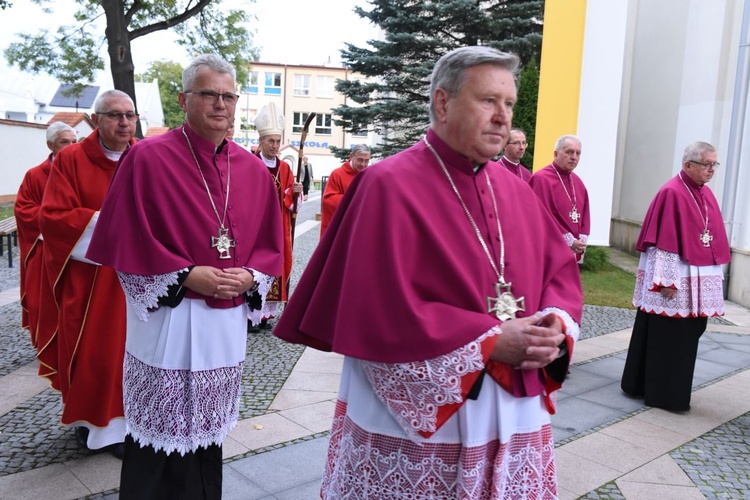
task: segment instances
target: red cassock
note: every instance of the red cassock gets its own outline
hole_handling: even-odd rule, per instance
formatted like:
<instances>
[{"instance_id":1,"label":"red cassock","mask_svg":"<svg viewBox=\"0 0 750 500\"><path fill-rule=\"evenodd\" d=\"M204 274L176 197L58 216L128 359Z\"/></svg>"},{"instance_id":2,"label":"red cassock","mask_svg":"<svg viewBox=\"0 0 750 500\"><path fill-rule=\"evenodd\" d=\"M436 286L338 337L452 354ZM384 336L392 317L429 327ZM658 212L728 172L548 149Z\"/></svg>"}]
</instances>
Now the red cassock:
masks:
<instances>
[{"instance_id":1,"label":"red cassock","mask_svg":"<svg viewBox=\"0 0 750 500\"><path fill-rule=\"evenodd\" d=\"M125 342L125 298L116 274L112 268L100 266L72 258L71 254L102 204L117 163L108 159L99 143L99 134L96 130L83 141L63 149L54 160L40 212L40 225L45 243L45 265L59 310L57 338L59 380L64 406L61 421L67 425L82 420L100 428L106 426L112 418L123 417L122 371Z\"/></svg>"},{"instance_id":2,"label":"red cassock","mask_svg":"<svg viewBox=\"0 0 750 500\"><path fill-rule=\"evenodd\" d=\"M327 228L332 218L346 191L358 173L358 171L351 167L350 159L346 161L342 166L334 170L327 181L321 204L321 238Z\"/></svg>"},{"instance_id":3,"label":"red cassock","mask_svg":"<svg viewBox=\"0 0 750 500\"><path fill-rule=\"evenodd\" d=\"M279 198L282 217L284 240L284 261L281 279L276 280L273 287L268 293L267 300L271 302L286 302L288 299L288 294L293 260L292 253L291 226L293 222L291 209L292 211L294 199L292 191L294 180L294 176L289 164L276 158L276 173L271 169L268 170L274 180L277 193ZM260 148L255 154L260 157Z\"/></svg>"},{"instance_id":4,"label":"red cassock","mask_svg":"<svg viewBox=\"0 0 750 500\"><path fill-rule=\"evenodd\" d=\"M37 350L37 356L40 362L39 375L48 378L54 388L59 389L59 383L57 379L57 351L54 336L57 325L58 313L44 263L44 241L40 238L39 211L52 164L50 155L44 162L28 171L18 191L14 209L18 230L19 244L21 253L20 280L20 290L22 310L22 326L29 330L32 344Z\"/></svg>"}]
</instances>

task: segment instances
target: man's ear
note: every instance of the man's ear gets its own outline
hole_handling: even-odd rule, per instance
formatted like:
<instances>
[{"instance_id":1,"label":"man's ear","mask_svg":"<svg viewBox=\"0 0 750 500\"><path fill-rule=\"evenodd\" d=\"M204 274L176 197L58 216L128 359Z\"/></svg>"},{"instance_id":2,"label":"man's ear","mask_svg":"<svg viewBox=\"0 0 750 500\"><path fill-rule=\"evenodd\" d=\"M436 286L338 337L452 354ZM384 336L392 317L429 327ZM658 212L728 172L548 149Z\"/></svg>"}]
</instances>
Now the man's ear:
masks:
<instances>
[{"instance_id":1,"label":"man's ear","mask_svg":"<svg viewBox=\"0 0 750 500\"><path fill-rule=\"evenodd\" d=\"M447 107L450 96L447 91L441 88L437 88L435 92L433 101L434 105L435 115L437 122L443 122L447 114Z\"/></svg>"}]
</instances>

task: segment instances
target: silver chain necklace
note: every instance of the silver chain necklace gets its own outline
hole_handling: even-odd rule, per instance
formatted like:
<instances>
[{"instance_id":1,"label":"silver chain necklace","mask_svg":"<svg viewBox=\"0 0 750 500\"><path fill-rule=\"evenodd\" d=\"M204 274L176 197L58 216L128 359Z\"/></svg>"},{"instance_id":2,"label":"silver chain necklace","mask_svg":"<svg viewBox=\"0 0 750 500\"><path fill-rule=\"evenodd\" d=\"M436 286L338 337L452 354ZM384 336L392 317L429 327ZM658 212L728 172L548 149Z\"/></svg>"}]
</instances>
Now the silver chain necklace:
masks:
<instances>
[{"instance_id":1,"label":"silver chain necklace","mask_svg":"<svg viewBox=\"0 0 750 500\"><path fill-rule=\"evenodd\" d=\"M229 248L235 247L235 240L228 237L228 229L226 229L224 224L226 219L231 178L230 157L229 150L227 150L227 186L224 207L223 216L220 217L208 185L190 140L183 125L182 132L185 137L191 153L202 179L213 210L219 223L218 236L211 236L211 247L217 249L220 259L231 259Z\"/></svg>"},{"instance_id":2,"label":"silver chain necklace","mask_svg":"<svg viewBox=\"0 0 750 500\"><path fill-rule=\"evenodd\" d=\"M510 293L512 283L504 281L504 270L505 266L504 259L505 252L504 247L504 240L496 200L489 176L485 169L484 174L493 203L493 207L500 241L500 268L498 268L483 237L474 219L468 209L449 172L442 159L424 136L423 140L440 165L472 226L479 242L482 247L497 278L495 289L497 297L487 297L488 313L494 313L497 318L503 321L515 318L518 311L525 311L524 296L517 299Z\"/></svg>"},{"instance_id":3,"label":"silver chain necklace","mask_svg":"<svg viewBox=\"0 0 750 500\"><path fill-rule=\"evenodd\" d=\"M571 177L571 186L573 195L571 199L571 197L559 172L553 163L553 168L557 175L572 206L572 210L568 215L574 223L578 224L580 218L580 214L577 209L577 198L575 192L575 185Z\"/></svg>"},{"instance_id":4,"label":"silver chain necklace","mask_svg":"<svg viewBox=\"0 0 750 500\"><path fill-rule=\"evenodd\" d=\"M695 196L685 182L682 176L682 170L678 175L682 183L685 187L691 196L698 210L701 219L704 224L704 229L699 238L701 241L704 247L710 247L710 242L714 239L708 228L709 221L707 204L704 199L705 218L703 217L703 213L700 208L700 206Z\"/></svg>"}]
</instances>

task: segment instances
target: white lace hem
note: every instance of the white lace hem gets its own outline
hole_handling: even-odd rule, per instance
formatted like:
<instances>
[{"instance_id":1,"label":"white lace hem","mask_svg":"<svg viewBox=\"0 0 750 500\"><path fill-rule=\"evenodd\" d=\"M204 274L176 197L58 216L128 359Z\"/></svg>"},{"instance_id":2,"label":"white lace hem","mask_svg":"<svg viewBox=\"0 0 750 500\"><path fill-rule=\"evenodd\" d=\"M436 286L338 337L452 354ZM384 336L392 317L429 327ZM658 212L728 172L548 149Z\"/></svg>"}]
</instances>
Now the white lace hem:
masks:
<instances>
[{"instance_id":1,"label":"white lace hem","mask_svg":"<svg viewBox=\"0 0 750 500\"><path fill-rule=\"evenodd\" d=\"M169 273L157 275L138 275L117 271L117 274L128 302L131 306L136 317L141 321L147 322L149 310L159 307L158 298L167 295L169 286L174 285L178 283L178 274L187 270L187 268L181 270Z\"/></svg>"},{"instance_id":2,"label":"white lace hem","mask_svg":"<svg viewBox=\"0 0 750 500\"><path fill-rule=\"evenodd\" d=\"M561 309L554 307L547 307L540 312L544 315L552 312L558 315L563 321L565 325L566 331L566 335L571 336L576 343L579 339L580 333L580 327L567 312Z\"/></svg>"},{"instance_id":3,"label":"white lace hem","mask_svg":"<svg viewBox=\"0 0 750 500\"><path fill-rule=\"evenodd\" d=\"M723 294L723 272L720 265L706 266L691 266L677 254L649 246L646 252L641 254L634 292L633 305L648 313L658 314L670 317L700 317L723 316L725 312ZM677 288L677 296L671 299L662 295L659 290L663 287Z\"/></svg>"},{"instance_id":4,"label":"white lace hem","mask_svg":"<svg viewBox=\"0 0 750 500\"><path fill-rule=\"evenodd\" d=\"M123 392L127 430L141 446L149 445L168 454L177 452L182 455L213 444L220 445L238 422L240 386L243 364L201 371L163 369L148 365L126 352L124 363Z\"/></svg>"},{"instance_id":5,"label":"white lace hem","mask_svg":"<svg viewBox=\"0 0 750 500\"><path fill-rule=\"evenodd\" d=\"M379 363L362 361L363 369L379 400L387 407L389 412L409 437L416 438L420 431L433 432L437 431L437 417L439 406L462 403L461 378L471 373L483 370L485 365L480 344L486 339L501 334L500 327L496 326L491 329L475 340L449 353L429 360L403 363Z\"/></svg>"},{"instance_id":6,"label":"white lace hem","mask_svg":"<svg viewBox=\"0 0 750 500\"><path fill-rule=\"evenodd\" d=\"M253 325L258 325L261 321L267 311L266 300L267 295L273 284L275 277L267 275L258 271L253 269L249 269L258 285L257 292L261 298L261 308L254 310L248 310L248 318Z\"/></svg>"}]
</instances>

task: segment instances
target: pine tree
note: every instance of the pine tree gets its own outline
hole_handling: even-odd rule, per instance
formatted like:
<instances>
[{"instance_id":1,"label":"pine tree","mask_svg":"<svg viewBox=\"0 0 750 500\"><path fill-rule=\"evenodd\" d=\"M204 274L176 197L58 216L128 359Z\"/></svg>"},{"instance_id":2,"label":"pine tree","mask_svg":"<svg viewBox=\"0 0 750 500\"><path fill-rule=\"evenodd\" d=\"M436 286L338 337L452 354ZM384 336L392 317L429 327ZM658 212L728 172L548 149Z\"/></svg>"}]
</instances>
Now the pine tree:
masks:
<instances>
[{"instance_id":1,"label":"pine tree","mask_svg":"<svg viewBox=\"0 0 750 500\"><path fill-rule=\"evenodd\" d=\"M382 145L373 152L378 155L388 156L400 151L417 141L428 127L429 80L435 61L444 54L457 47L475 45L486 45L519 54L522 63L538 56L540 51L543 10L543 1L504 0L369 0L372 8L368 11L356 6L355 11L360 17L366 18L383 30L385 40L370 40L366 49L349 44L342 52L342 59L350 70L365 77L360 80L339 80L336 87L354 106L346 104L334 109L336 124L351 132L366 129L379 133L384 137ZM345 157L349 151L337 150L335 154Z\"/></svg>"},{"instance_id":2,"label":"pine tree","mask_svg":"<svg viewBox=\"0 0 750 500\"><path fill-rule=\"evenodd\" d=\"M518 98L516 106L514 107L513 126L525 130L528 145L527 149L520 163L531 166L533 162L535 136L535 128L537 111L539 78L539 69L535 59L531 59L523 68L520 73L518 80Z\"/></svg>"}]
</instances>

